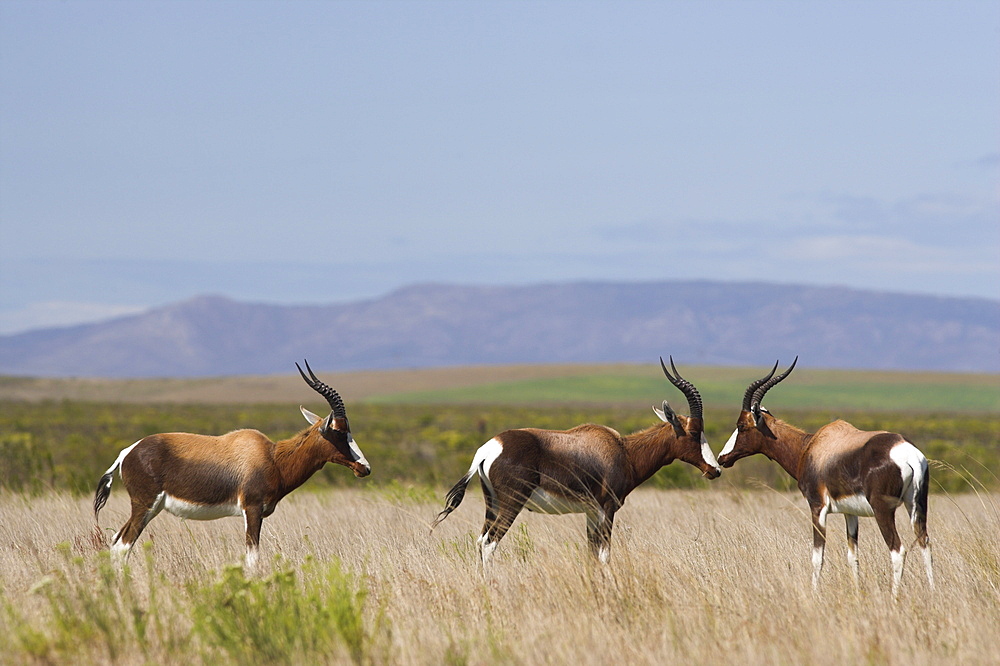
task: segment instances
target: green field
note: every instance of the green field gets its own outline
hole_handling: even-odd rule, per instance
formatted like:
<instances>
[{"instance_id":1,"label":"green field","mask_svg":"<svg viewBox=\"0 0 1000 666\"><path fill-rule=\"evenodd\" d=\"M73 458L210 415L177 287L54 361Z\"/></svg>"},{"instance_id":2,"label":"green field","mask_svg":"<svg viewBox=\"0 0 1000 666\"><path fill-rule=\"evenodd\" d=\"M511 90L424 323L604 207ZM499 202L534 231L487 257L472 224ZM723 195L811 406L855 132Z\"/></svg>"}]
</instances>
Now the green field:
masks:
<instances>
[{"instance_id":1,"label":"green field","mask_svg":"<svg viewBox=\"0 0 1000 666\"><path fill-rule=\"evenodd\" d=\"M680 394L666 381L656 363L640 365L575 365L485 366L339 373L318 370L319 374L345 397L349 405L364 402L380 404L449 404L560 405L573 404L642 407L666 399L684 404ZM774 410L789 409L1000 414L1000 374L822 370L799 366L793 375L768 395L767 405ZM315 396L293 371L285 375L184 379L113 380L0 377L0 401L29 402L60 400L159 404L257 404L261 403L292 404L314 401ZM768 368L681 367L681 372L699 388L707 406L738 411L746 384L767 372Z\"/></svg>"},{"instance_id":2,"label":"green field","mask_svg":"<svg viewBox=\"0 0 1000 666\"><path fill-rule=\"evenodd\" d=\"M1000 381L995 377L970 377L967 383L956 382L950 378L924 374L902 374L866 381L861 373L854 377L830 374L813 378L808 382L783 384L768 396L768 404L777 408L804 409L959 412L966 413L1000 412ZM370 398L370 402L385 403L393 402L465 404L583 404L622 403L640 404L644 401L655 401L662 396L683 406L684 400L660 377L633 376L626 374L593 374L482 384L477 386L397 393ZM742 375L722 378L696 381L706 404L720 407L731 405L738 411L747 382Z\"/></svg>"}]
</instances>

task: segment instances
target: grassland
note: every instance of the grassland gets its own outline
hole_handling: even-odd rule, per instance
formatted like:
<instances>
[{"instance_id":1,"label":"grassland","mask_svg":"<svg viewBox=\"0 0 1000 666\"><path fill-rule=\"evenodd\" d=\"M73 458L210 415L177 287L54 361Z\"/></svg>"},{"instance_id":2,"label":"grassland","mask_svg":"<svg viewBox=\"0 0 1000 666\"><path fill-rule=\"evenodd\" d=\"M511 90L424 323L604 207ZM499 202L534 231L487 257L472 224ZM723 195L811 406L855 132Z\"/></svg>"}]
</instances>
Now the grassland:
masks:
<instances>
[{"instance_id":1,"label":"grassland","mask_svg":"<svg viewBox=\"0 0 1000 666\"><path fill-rule=\"evenodd\" d=\"M871 519L861 520L861 588L855 589L844 561L845 539L834 516L821 590L814 596L809 587L811 542L806 512L799 496L720 485L714 492L638 490L619 514L610 561L604 568L589 561L581 517L523 515L498 550L495 566L484 577L476 569L474 540L483 514L478 490L431 535L426 528L440 502L396 489L292 494L265 523L262 547L264 571L248 578L236 565L242 558L242 522L235 519L196 524L161 515L150 525L124 576L115 573L95 541L89 501L59 492L34 498L0 493L0 661L7 663L137 664L354 663L365 664L606 663L795 664L997 664L1000 660L996 631L1000 618L1000 496L933 494L929 511L938 586L929 590L917 554L909 558L898 603L889 595L889 557ZM101 517L106 534L126 516L126 499L117 491Z\"/></svg>"},{"instance_id":2,"label":"grassland","mask_svg":"<svg viewBox=\"0 0 1000 666\"><path fill-rule=\"evenodd\" d=\"M473 451L495 431L528 425L558 429L593 420L629 433L654 422L648 407L666 397L680 407L684 401L654 369L631 366L554 366L367 373L325 376L346 396L353 429L375 472L359 482L344 468L328 466L281 504L263 528L263 573L244 576L242 521L185 522L164 514L148 527L126 573L115 572L102 545L125 519L127 500L119 483L95 533L90 502L95 482L121 449L147 433L183 430L212 433L253 426L278 439L303 427L297 404L319 410L318 398L296 377L124 381L0 378L0 663L75 664L321 663L420 664L542 663L879 664L1000 664L996 628L1000 623L1000 401L996 375L801 372L768 402L777 415L810 430L843 415L862 428L902 431L932 459L930 529L935 549L937 590L928 590L919 556L910 557L899 602L889 598L889 559L873 521L864 519L861 528L862 587L854 590L843 556L846 545L839 517L833 517L823 585L817 596L809 590L811 537L804 503L780 468L759 456L745 460L712 483L684 464L670 464L633 495L619 514L609 567L594 566L586 552L582 517L523 515L501 546L495 568L485 577L476 571L474 542L484 513L478 488L431 536L426 526L441 507L443 491L466 470ZM730 434L745 384L760 371L694 368L684 373L697 382L706 400L706 434L716 452ZM910 534L900 511L900 534Z\"/></svg>"}]
</instances>

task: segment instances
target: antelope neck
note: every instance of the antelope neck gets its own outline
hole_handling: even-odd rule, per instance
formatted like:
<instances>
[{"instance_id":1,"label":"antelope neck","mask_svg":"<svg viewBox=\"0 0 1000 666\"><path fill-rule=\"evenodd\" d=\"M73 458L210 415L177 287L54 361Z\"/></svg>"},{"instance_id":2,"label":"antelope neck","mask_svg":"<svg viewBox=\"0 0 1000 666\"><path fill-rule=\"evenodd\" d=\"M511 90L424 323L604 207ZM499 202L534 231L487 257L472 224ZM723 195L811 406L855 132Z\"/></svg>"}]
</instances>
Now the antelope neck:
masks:
<instances>
[{"instance_id":1,"label":"antelope neck","mask_svg":"<svg viewBox=\"0 0 1000 666\"><path fill-rule=\"evenodd\" d=\"M791 425L772 417L767 420L767 426L776 437L772 439L768 438L769 445L761 452L767 457L776 462L791 476L797 481L799 477L801 458L808 442L812 435Z\"/></svg>"}]
</instances>

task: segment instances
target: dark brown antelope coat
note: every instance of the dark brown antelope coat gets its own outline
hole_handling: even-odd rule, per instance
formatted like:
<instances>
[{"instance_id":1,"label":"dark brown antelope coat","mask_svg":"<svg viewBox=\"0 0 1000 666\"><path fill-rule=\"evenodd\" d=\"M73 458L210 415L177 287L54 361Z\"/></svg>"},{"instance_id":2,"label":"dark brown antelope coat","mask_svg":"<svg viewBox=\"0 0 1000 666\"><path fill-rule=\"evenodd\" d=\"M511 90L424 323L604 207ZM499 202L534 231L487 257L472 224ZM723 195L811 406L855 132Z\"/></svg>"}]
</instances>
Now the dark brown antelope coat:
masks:
<instances>
[{"instance_id":1,"label":"dark brown antelope coat","mask_svg":"<svg viewBox=\"0 0 1000 666\"><path fill-rule=\"evenodd\" d=\"M435 527L459 505L472 476L479 474L486 501L486 518L478 543L481 561L485 564L522 509L552 514L586 513L588 540L592 554L606 562L614 517L630 492L661 468L676 459L695 465L709 478L715 478L721 473L703 434L701 398L696 388L674 369L675 377L663 366L664 374L687 396L692 417L676 415L664 400L662 410L655 410L663 423L626 437L604 425L586 424L564 431L527 428L504 431L488 441L477 451L468 472L448 493L445 508L433 523Z\"/></svg>"}]
</instances>

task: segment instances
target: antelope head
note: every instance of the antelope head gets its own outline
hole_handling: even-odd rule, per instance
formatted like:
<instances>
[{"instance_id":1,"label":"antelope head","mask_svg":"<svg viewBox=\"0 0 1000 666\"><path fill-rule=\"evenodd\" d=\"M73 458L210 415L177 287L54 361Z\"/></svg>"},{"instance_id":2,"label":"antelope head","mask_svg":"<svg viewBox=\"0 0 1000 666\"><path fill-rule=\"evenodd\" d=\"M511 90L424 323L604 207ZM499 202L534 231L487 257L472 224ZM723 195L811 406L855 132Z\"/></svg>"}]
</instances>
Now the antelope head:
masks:
<instances>
[{"instance_id":1,"label":"antelope head","mask_svg":"<svg viewBox=\"0 0 1000 666\"><path fill-rule=\"evenodd\" d=\"M767 421L774 419L768 411L761 406L761 401L768 390L786 378L793 371L798 359L797 355L790 367L779 375L775 376L778 365L778 361L767 375L751 383L746 390L736 428L721 452L718 461L725 468L729 468L738 460L764 451L776 438Z\"/></svg>"},{"instance_id":2,"label":"antelope head","mask_svg":"<svg viewBox=\"0 0 1000 666\"><path fill-rule=\"evenodd\" d=\"M335 390L317 378L305 360L308 376L296 362L296 366L306 383L326 399L331 409L330 414L324 419L300 406L301 413L311 425L315 427L318 433L330 447L328 462L342 465L351 469L358 478L368 476L371 472L371 467L353 438L343 401Z\"/></svg>"},{"instance_id":3,"label":"antelope head","mask_svg":"<svg viewBox=\"0 0 1000 666\"><path fill-rule=\"evenodd\" d=\"M665 399L662 404L662 408L652 408L661 421L668 423L673 427L677 445L677 458L700 469L705 477L714 479L720 476L721 470L709 446L703 431L703 405L701 396L695 386L680 375L670 356L672 375L660 357L661 368L668 380L684 394L688 401L690 416L677 415Z\"/></svg>"}]
</instances>

